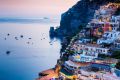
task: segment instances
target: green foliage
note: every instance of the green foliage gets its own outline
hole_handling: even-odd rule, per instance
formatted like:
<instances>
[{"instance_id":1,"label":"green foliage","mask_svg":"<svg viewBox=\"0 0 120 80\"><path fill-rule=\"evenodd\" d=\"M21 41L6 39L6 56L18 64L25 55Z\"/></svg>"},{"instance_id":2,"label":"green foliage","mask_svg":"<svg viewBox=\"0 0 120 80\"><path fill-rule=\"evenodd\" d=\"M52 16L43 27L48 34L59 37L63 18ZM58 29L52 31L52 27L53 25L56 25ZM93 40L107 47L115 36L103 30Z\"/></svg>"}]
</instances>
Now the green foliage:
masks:
<instances>
[{"instance_id":1,"label":"green foliage","mask_svg":"<svg viewBox=\"0 0 120 80\"><path fill-rule=\"evenodd\" d=\"M114 51L111 56L113 58L120 59L120 51Z\"/></svg>"},{"instance_id":2,"label":"green foliage","mask_svg":"<svg viewBox=\"0 0 120 80\"><path fill-rule=\"evenodd\" d=\"M103 54L98 54L98 57L101 58L110 58L110 56Z\"/></svg>"},{"instance_id":3,"label":"green foliage","mask_svg":"<svg viewBox=\"0 0 120 80\"><path fill-rule=\"evenodd\" d=\"M75 36L82 30L84 26L82 25L80 25L77 31L73 33L73 34L68 36L67 34L65 37L67 41L67 43L66 44L68 45L63 44L62 45L61 52L63 52L70 43L71 39ZM71 53L71 52L70 51L70 53Z\"/></svg>"},{"instance_id":4,"label":"green foliage","mask_svg":"<svg viewBox=\"0 0 120 80\"><path fill-rule=\"evenodd\" d=\"M78 28L71 36L72 37L76 36L84 27L84 25L82 23Z\"/></svg>"},{"instance_id":5,"label":"green foliage","mask_svg":"<svg viewBox=\"0 0 120 80\"><path fill-rule=\"evenodd\" d=\"M64 69L63 68L59 71L61 72L68 76L73 76L73 74L69 72L68 72Z\"/></svg>"},{"instance_id":6,"label":"green foliage","mask_svg":"<svg viewBox=\"0 0 120 80\"><path fill-rule=\"evenodd\" d=\"M79 27L79 31L81 31L84 27L84 25L80 25Z\"/></svg>"},{"instance_id":7,"label":"green foliage","mask_svg":"<svg viewBox=\"0 0 120 80\"><path fill-rule=\"evenodd\" d=\"M111 58L120 59L120 51L113 51L112 55L111 56L103 54L99 54L98 57L103 58Z\"/></svg>"},{"instance_id":8,"label":"green foliage","mask_svg":"<svg viewBox=\"0 0 120 80\"><path fill-rule=\"evenodd\" d=\"M120 69L120 62L118 62L115 67L118 69Z\"/></svg>"},{"instance_id":9,"label":"green foliage","mask_svg":"<svg viewBox=\"0 0 120 80\"><path fill-rule=\"evenodd\" d=\"M98 38L97 37L93 37L92 39L94 43L94 41L97 42Z\"/></svg>"},{"instance_id":10,"label":"green foliage","mask_svg":"<svg viewBox=\"0 0 120 80\"><path fill-rule=\"evenodd\" d=\"M63 62L68 60L69 56L70 55L66 53L64 54L63 55L61 59L62 62L63 60Z\"/></svg>"},{"instance_id":11,"label":"green foliage","mask_svg":"<svg viewBox=\"0 0 120 80\"><path fill-rule=\"evenodd\" d=\"M75 52L72 50L67 50L67 53L73 55Z\"/></svg>"},{"instance_id":12,"label":"green foliage","mask_svg":"<svg viewBox=\"0 0 120 80\"><path fill-rule=\"evenodd\" d=\"M120 9L119 7L115 13L115 15L120 15Z\"/></svg>"},{"instance_id":13,"label":"green foliage","mask_svg":"<svg viewBox=\"0 0 120 80\"><path fill-rule=\"evenodd\" d=\"M63 62L69 60L67 59L69 58L64 56L62 59Z\"/></svg>"}]
</instances>

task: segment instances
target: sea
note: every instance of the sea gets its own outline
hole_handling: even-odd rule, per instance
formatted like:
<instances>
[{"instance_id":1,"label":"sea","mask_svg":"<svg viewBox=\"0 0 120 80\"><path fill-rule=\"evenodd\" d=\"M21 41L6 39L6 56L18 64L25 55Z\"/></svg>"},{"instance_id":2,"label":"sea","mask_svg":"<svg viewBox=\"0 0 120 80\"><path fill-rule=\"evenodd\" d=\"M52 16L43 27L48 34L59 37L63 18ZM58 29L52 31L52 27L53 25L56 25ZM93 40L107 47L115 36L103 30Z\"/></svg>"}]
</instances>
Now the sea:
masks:
<instances>
[{"instance_id":1,"label":"sea","mask_svg":"<svg viewBox=\"0 0 120 80\"><path fill-rule=\"evenodd\" d=\"M52 68L56 65L57 61L58 58L59 60L60 55L61 43L60 39L54 38L51 39L49 36L49 30L51 26L53 26L55 27L59 25L59 19L58 21L54 19L55 20L46 19L48 18L38 19L11 19L3 18L1 19L0 20L0 80L34 80L39 77L38 74L39 72Z\"/></svg>"}]
</instances>

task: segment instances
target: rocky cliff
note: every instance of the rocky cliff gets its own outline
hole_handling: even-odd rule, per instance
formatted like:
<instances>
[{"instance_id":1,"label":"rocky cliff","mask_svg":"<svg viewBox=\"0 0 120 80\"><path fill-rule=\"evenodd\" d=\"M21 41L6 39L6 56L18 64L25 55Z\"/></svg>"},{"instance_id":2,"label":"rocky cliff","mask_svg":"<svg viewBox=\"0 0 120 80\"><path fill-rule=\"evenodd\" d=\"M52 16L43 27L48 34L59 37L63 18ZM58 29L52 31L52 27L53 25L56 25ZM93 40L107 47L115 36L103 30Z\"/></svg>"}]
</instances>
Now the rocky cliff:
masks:
<instances>
[{"instance_id":1,"label":"rocky cliff","mask_svg":"<svg viewBox=\"0 0 120 80\"><path fill-rule=\"evenodd\" d=\"M116 3L120 2L120 0L82 0L80 1L66 12L62 14L60 23L60 27L57 29L56 29L55 33L57 36L62 35L66 36L67 35L71 35L77 32L81 26L82 26L86 27L85 26L94 16L95 10L99 9L100 7L100 6L108 4L110 2L116 2Z\"/></svg>"}]
</instances>

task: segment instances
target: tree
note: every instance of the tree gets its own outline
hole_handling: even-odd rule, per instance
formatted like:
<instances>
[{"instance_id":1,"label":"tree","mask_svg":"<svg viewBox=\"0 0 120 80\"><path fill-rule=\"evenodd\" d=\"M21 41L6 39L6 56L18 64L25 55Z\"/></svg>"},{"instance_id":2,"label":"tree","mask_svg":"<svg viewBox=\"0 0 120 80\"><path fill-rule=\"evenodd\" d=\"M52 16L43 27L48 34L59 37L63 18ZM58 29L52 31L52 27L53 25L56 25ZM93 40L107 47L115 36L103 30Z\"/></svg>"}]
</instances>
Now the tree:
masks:
<instances>
[{"instance_id":1,"label":"tree","mask_svg":"<svg viewBox=\"0 0 120 80\"><path fill-rule=\"evenodd\" d=\"M115 67L118 69L120 69L120 62L118 62Z\"/></svg>"},{"instance_id":2,"label":"tree","mask_svg":"<svg viewBox=\"0 0 120 80\"><path fill-rule=\"evenodd\" d=\"M103 54L98 54L98 57L103 58L109 58L110 56Z\"/></svg>"},{"instance_id":3,"label":"tree","mask_svg":"<svg viewBox=\"0 0 120 80\"><path fill-rule=\"evenodd\" d=\"M119 7L115 13L115 15L120 15L120 9Z\"/></svg>"},{"instance_id":4,"label":"tree","mask_svg":"<svg viewBox=\"0 0 120 80\"><path fill-rule=\"evenodd\" d=\"M114 51L111 56L113 58L120 59L120 51Z\"/></svg>"}]
</instances>

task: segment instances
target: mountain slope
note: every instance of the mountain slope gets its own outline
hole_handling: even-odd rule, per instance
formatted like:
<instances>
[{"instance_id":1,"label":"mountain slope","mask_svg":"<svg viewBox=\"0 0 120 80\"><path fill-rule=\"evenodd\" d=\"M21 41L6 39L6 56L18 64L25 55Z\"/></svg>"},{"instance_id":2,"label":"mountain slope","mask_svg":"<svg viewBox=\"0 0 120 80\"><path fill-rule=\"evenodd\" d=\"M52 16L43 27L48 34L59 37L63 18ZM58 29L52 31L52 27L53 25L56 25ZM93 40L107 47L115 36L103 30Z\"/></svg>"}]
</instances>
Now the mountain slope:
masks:
<instances>
[{"instance_id":1,"label":"mountain slope","mask_svg":"<svg viewBox=\"0 0 120 80\"><path fill-rule=\"evenodd\" d=\"M111 2L120 3L120 0L84 0L80 1L66 12L62 14L60 24L60 26L57 30L56 28L56 32L55 30L56 35L60 36L58 35L65 35L63 36L71 35L77 32L81 26L81 25L84 26L92 19L93 19L95 11L96 10L100 8L100 6L105 5Z\"/></svg>"}]
</instances>

